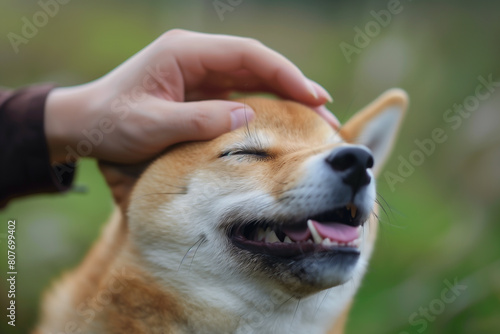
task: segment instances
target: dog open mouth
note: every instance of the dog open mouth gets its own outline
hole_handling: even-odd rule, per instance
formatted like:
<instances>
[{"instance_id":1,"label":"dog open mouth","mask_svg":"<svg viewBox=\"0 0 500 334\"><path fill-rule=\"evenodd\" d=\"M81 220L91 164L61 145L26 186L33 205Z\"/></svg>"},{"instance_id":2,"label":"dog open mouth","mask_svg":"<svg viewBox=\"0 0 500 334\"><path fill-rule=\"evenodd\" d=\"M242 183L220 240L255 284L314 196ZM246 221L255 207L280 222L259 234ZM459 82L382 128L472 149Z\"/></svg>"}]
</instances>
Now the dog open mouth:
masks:
<instances>
[{"instance_id":1,"label":"dog open mouth","mask_svg":"<svg viewBox=\"0 0 500 334\"><path fill-rule=\"evenodd\" d=\"M238 247L254 253L265 254L282 258L291 258L309 255L322 252L359 253L359 247L361 240L361 226L367 218L366 214L352 204L347 205L312 217L300 222L278 222L270 220L263 220L253 221L242 226L235 226L230 231L230 240Z\"/></svg>"}]
</instances>

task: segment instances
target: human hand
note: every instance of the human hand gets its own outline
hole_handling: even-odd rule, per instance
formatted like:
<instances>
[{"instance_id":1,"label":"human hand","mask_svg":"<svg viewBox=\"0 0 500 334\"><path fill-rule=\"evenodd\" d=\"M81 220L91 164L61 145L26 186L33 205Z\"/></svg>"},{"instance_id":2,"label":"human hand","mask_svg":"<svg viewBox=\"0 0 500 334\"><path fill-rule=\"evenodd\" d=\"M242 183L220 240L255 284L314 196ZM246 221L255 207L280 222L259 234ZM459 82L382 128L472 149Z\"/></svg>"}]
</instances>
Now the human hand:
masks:
<instances>
[{"instance_id":1,"label":"human hand","mask_svg":"<svg viewBox=\"0 0 500 334\"><path fill-rule=\"evenodd\" d=\"M252 39L223 35L204 34L180 30L170 30L114 70L98 80L79 86L54 89L47 98L45 114L45 130L52 162L70 162L67 158L76 154L121 163L135 163L151 158L169 146L183 141L208 140L241 126L254 117L254 112L247 106L241 103L223 100L233 91L259 91L270 92L311 106L334 127L340 125L335 117L322 105L332 99L321 86L305 77L298 68L283 56Z\"/></svg>"}]
</instances>

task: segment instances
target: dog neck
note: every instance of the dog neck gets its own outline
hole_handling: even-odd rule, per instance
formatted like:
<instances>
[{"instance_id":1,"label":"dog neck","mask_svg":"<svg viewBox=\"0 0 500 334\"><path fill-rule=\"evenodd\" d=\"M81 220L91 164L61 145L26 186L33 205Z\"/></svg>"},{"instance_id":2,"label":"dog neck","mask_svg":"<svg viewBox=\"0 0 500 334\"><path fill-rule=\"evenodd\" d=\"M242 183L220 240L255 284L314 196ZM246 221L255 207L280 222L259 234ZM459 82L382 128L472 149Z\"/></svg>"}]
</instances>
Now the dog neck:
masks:
<instances>
[{"instance_id":1,"label":"dog neck","mask_svg":"<svg viewBox=\"0 0 500 334\"><path fill-rule=\"evenodd\" d=\"M343 315L347 313L352 296L358 284L354 282L327 290L302 298L293 297L279 289L265 291L259 285L237 280L226 282L225 286L214 286L207 283L194 286L184 277L185 284L176 284L175 290L170 279L146 276L145 271L134 269L127 269L121 279L126 282L126 288L114 297L114 306L107 308L105 319L122 319L116 323L133 321L137 328L153 323L174 333L284 333L327 333L334 325L341 330L330 333L341 333Z\"/></svg>"}]
</instances>

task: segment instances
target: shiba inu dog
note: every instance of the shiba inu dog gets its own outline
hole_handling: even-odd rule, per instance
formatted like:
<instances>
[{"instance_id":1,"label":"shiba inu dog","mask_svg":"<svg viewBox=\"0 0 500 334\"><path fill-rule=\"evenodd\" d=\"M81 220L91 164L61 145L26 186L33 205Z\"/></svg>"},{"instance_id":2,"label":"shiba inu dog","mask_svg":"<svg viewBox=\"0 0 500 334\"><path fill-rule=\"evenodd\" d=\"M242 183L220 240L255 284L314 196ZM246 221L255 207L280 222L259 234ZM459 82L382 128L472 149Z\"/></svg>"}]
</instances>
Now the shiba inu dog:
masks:
<instances>
[{"instance_id":1,"label":"shiba inu dog","mask_svg":"<svg viewBox=\"0 0 500 334\"><path fill-rule=\"evenodd\" d=\"M311 109L295 102L257 98L241 100L255 110L256 118L246 126L210 141L186 143L172 147L138 176L123 168L104 166L103 172L119 207L99 240L81 265L74 272L67 274L46 299L37 333L308 333L342 333L350 305L363 276L373 248L377 229L375 178L389 154L407 105L407 94L396 88L385 93L353 117L339 129L333 129Z\"/></svg>"}]
</instances>

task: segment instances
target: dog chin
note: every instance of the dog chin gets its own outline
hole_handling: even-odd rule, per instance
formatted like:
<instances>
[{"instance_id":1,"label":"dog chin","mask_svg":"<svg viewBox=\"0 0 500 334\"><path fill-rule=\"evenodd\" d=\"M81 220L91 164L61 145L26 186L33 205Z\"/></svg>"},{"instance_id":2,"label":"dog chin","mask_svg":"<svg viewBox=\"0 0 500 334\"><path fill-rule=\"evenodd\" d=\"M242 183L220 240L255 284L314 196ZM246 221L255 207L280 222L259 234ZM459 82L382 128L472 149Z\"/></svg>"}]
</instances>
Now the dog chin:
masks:
<instances>
[{"instance_id":1,"label":"dog chin","mask_svg":"<svg viewBox=\"0 0 500 334\"><path fill-rule=\"evenodd\" d=\"M291 259L278 258L264 254L251 254L236 248L235 258L241 266L249 275L253 276L258 280L267 280L272 285L277 285L283 290L287 291L291 294L297 296L306 296L323 290L342 285L350 281L354 276L356 272L356 268L360 261L360 253L358 249L342 247L328 251L301 256Z\"/></svg>"},{"instance_id":2,"label":"dog chin","mask_svg":"<svg viewBox=\"0 0 500 334\"><path fill-rule=\"evenodd\" d=\"M305 258L294 263L289 264L289 275L297 278L302 290L312 290L311 293L344 284L352 279L355 267L359 260L360 252L346 252L343 250L338 253L330 252L323 254L318 254L311 258Z\"/></svg>"}]
</instances>

